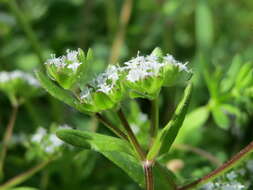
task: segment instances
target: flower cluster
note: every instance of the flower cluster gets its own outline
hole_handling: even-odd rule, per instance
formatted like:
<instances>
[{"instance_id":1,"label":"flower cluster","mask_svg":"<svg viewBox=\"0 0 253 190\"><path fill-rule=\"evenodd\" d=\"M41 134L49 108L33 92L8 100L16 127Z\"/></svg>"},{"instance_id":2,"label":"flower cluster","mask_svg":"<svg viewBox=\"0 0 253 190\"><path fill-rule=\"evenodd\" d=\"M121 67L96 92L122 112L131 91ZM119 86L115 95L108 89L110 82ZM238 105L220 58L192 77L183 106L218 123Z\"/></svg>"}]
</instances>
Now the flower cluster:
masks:
<instances>
[{"instance_id":1,"label":"flower cluster","mask_svg":"<svg viewBox=\"0 0 253 190\"><path fill-rule=\"evenodd\" d=\"M30 98L36 96L40 94L40 83L31 74L23 72L23 71L16 70L14 71L8 72L4 71L0 72L0 90L4 92L10 99L13 104L18 104L22 103L25 99Z\"/></svg>"},{"instance_id":2,"label":"flower cluster","mask_svg":"<svg viewBox=\"0 0 253 190\"><path fill-rule=\"evenodd\" d=\"M80 78L83 74L85 70L85 67L87 60L85 56L83 51L80 49L76 50L78 51L68 49L66 52L66 55L65 55L58 57L57 58L55 54L52 54L50 59L48 59L45 63L47 71L51 78L56 81L65 89L73 89L81 78Z\"/></svg>"},{"instance_id":3,"label":"flower cluster","mask_svg":"<svg viewBox=\"0 0 253 190\"><path fill-rule=\"evenodd\" d=\"M241 166L228 172L228 173L211 182L209 182L202 187L201 186L201 190L244 190L248 189L252 186L253 170L253 160L251 159L246 161L241 165Z\"/></svg>"},{"instance_id":4,"label":"flower cluster","mask_svg":"<svg viewBox=\"0 0 253 190\"><path fill-rule=\"evenodd\" d=\"M72 70L70 71L76 72L78 68L82 63L80 61L78 57L78 51L73 51L68 49L66 52L66 55L64 55L60 57L56 57L55 54L51 54L51 58L47 60L48 61L44 64L51 66L55 66L58 70L66 68Z\"/></svg>"},{"instance_id":5,"label":"flower cluster","mask_svg":"<svg viewBox=\"0 0 253 190\"><path fill-rule=\"evenodd\" d=\"M122 94L123 91L122 86L119 80L120 78L120 71L119 67L113 65L109 65L107 69L102 73L98 75L95 79L82 90L80 94L80 98L81 102L85 104L90 110L95 112L106 109L109 109L115 106L115 104L121 100L123 93Z\"/></svg>"},{"instance_id":6,"label":"flower cluster","mask_svg":"<svg viewBox=\"0 0 253 190\"><path fill-rule=\"evenodd\" d=\"M63 141L62 141L58 138L57 137L54 133L49 133L45 128L39 127L35 133L31 137L31 143L38 145L42 151L43 151L47 154L52 154L56 152L61 146L62 144L63 146Z\"/></svg>"},{"instance_id":7,"label":"flower cluster","mask_svg":"<svg viewBox=\"0 0 253 190\"><path fill-rule=\"evenodd\" d=\"M131 89L130 96L134 98L137 97L142 97L152 99L156 97L159 93L162 86L171 86L181 80L187 81L187 77L189 79L191 75L191 71L187 68L186 64L176 61L172 56L168 54L163 57L162 51L157 47L150 55L144 56L140 56L138 52L137 57L136 57L124 63L123 69L126 73L126 85Z\"/></svg>"},{"instance_id":8,"label":"flower cluster","mask_svg":"<svg viewBox=\"0 0 253 190\"><path fill-rule=\"evenodd\" d=\"M186 65L177 61L169 54L163 56L162 51L157 47L150 55L142 56L138 53L136 57L126 62L121 66L109 65L105 71L96 76L96 78L87 83L80 82L79 86L77 87L76 83L85 75L90 63L86 64L91 60L89 51L86 57L82 50L74 51L67 50L67 54L61 57L56 58L55 55L45 63L50 77L65 89L71 90L77 98L81 106L88 112L98 112L116 107L119 102L128 94L131 98L139 98L137 97L152 99L156 98L159 94L161 87L166 86L170 86L179 81L183 78L183 81L187 81L191 77L191 72Z\"/></svg>"},{"instance_id":9,"label":"flower cluster","mask_svg":"<svg viewBox=\"0 0 253 190\"><path fill-rule=\"evenodd\" d=\"M8 72L4 71L0 72L0 84L7 83L9 83L13 81L14 80L22 80L28 84L35 87L40 87L40 85L38 81L30 74L17 70L14 71L10 72Z\"/></svg>"}]
</instances>

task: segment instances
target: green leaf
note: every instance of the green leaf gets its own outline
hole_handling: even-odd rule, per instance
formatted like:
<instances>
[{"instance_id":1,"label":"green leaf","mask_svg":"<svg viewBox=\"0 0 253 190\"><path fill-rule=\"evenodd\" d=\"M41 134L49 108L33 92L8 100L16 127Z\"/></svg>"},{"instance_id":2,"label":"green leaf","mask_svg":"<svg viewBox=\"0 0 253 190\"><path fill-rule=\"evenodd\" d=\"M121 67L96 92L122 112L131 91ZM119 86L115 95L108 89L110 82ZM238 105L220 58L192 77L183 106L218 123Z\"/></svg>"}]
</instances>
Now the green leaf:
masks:
<instances>
[{"instance_id":1,"label":"green leaf","mask_svg":"<svg viewBox=\"0 0 253 190\"><path fill-rule=\"evenodd\" d=\"M210 113L208 106L202 106L193 110L193 111L186 115L185 120L178 136L176 140L175 141L180 144L183 143L188 136L192 138L190 139L197 139L192 137L196 135L201 135L201 133L195 133L194 131L204 125L208 118Z\"/></svg>"},{"instance_id":2,"label":"green leaf","mask_svg":"<svg viewBox=\"0 0 253 190\"><path fill-rule=\"evenodd\" d=\"M252 73L253 63L244 63L239 72L236 78L236 88L238 88L239 89L244 87L245 83L246 82L242 82L248 77L246 76L252 77Z\"/></svg>"},{"instance_id":3,"label":"green leaf","mask_svg":"<svg viewBox=\"0 0 253 190\"><path fill-rule=\"evenodd\" d=\"M168 152L170 148L176 137L183 123L187 110L190 100L192 92L192 83L189 83L184 92L183 98L182 99L178 105L174 114L172 118L166 126L160 131L153 144L147 156L148 161L149 160L153 160L159 153L163 153Z\"/></svg>"},{"instance_id":4,"label":"green leaf","mask_svg":"<svg viewBox=\"0 0 253 190\"><path fill-rule=\"evenodd\" d=\"M235 82L236 78L237 75L241 67L242 63L242 57L239 55L235 55L233 59L231 64L226 74L226 76L221 82L221 87L223 91L227 91L231 89Z\"/></svg>"},{"instance_id":5,"label":"green leaf","mask_svg":"<svg viewBox=\"0 0 253 190\"><path fill-rule=\"evenodd\" d=\"M224 129L228 129L229 125L229 119L221 105L218 105L211 108L212 115L216 124L220 127Z\"/></svg>"},{"instance_id":6,"label":"green leaf","mask_svg":"<svg viewBox=\"0 0 253 190\"><path fill-rule=\"evenodd\" d=\"M37 78L40 82L43 88L48 91L49 94L61 101L70 106L75 108L80 111L84 113L88 113L85 107L81 106L81 105L78 101L78 100L73 97L69 92L59 87L53 82L41 71L36 71L35 73Z\"/></svg>"},{"instance_id":7,"label":"green leaf","mask_svg":"<svg viewBox=\"0 0 253 190\"><path fill-rule=\"evenodd\" d=\"M57 130L57 136L64 141L74 146L81 147L79 148L91 149L98 152L103 151L110 151L123 152L134 156L135 155L132 150L128 143L118 138L108 136L92 132L76 130L67 129Z\"/></svg>"},{"instance_id":8,"label":"green leaf","mask_svg":"<svg viewBox=\"0 0 253 190\"><path fill-rule=\"evenodd\" d=\"M136 157L134 152L132 150L130 144L126 141L117 138L95 133L86 131L72 130L65 129L57 131L57 136L64 141L72 145L83 148L88 148L101 153L102 154L123 170L137 183L142 187L145 186L143 169L142 165ZM168 178L172 178L173 174L167 170L167 171L161 170L159 164L154 167L155 185L156 189L168 189L168 190L172 189L172 186L168 180Z\"/></svg>"}]
</instances>

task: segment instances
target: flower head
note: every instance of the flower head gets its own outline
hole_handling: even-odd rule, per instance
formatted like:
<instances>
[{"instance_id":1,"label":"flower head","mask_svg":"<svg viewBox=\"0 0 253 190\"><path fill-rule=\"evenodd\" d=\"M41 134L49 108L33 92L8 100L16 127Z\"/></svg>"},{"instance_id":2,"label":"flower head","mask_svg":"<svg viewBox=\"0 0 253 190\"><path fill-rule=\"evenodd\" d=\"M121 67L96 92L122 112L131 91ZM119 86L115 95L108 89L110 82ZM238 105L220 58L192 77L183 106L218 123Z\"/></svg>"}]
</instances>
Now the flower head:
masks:
<instances>
[{"instance_id":1,"label":"flower head","mask_svg":"<svg viewBox=\"0 0 253 190\"><path fill-rule=\"evenodd\" d=\"M63 88L67 89L71 89L75 87L80 79L84 76L83 75L87 69L86 68L87 57L89 56L89 51L86 58L84 52L80 49L76 50L78 51L68 49L65 55L58 57L55 56L55 54L52 54L50 59L48 59L45 63L47 70L48 73L52 79L57 81Z\"/></svg>"},{"instance_id":2,"label":"flower head","mask_svg":"<svg viewBox=\"0 0 253 190\"><path fill-rule=\"evenodd\" d=\"M131 89L130 96L134 98L137 97L142 97L151 99L155 98L158 94L162 86L170 86L179 81L183 78L182 80L187 80L182 75L187 75L191 73L187 67L187 63L184 64L180 62L175 60L173 56L168 54L163 57L162 51L157 47L150 55L144 56L140 56L138 52L137 57L136 57L124 63L123 69L126 74L126 85Z\"/></svg>"},{"instance_id":3,"label":"flower head","mask_svg":"<svg viewBox=\"0 0 253 190\"><path fill-rule=\"evenodd\" d=\"M89 105L90 109L94 111L102 110L111 108L115 106L122 97L122 88L120 82L120 68L117 66L113 65L109 65L107 69L102 73L100 74L94 79L84 88L80 94L80 99L85 105Z\"/></svg>"}]
</instances>

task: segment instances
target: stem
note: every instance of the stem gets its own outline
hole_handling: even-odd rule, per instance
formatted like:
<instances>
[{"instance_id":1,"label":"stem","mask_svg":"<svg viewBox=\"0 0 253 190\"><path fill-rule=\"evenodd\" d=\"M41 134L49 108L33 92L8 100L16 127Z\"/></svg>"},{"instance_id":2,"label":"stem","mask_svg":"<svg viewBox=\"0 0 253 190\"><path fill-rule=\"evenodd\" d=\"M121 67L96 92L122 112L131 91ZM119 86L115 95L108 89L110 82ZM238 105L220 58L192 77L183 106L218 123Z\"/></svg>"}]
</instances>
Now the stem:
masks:
<instances>
[{"instance_id":1,"label":"stem","mask_svg":"<svg viewBox=\"0 0 253 190\"><path fill-rule=\"evenodd\" d=\"M147 160L144 162L143 169L144 167L145 178L146 186L146 190L154 190L154 186L153 173L153 163L151 161Z\"/></svg>"},{"instance_id":2,"label":"stem","mask_svg":"<svg viewBox=\"0 0 253 190\"><path fill-rule=\"evenodd\" d=\"M228 161L218 168L212 172L205 176L185 186L178 188L178 190L186 190L194 188L202 184L204 184L211 180L220 176L225 172L234 167L241 162L249 155L253 152L253 141L238 153L234 156Z\"/></svg>"},{"instance_id":3,"label":"stem","mask_svg":"<svg viewBox=\"0 0 253 190\"><path fill-rule=\"evenodd\" d=\"M21 174L20 174L9 180L7 182L0 186L0 190L5 190L17 185L23 182L34 175L35 173L39 171L47 165L52 161L52 159L48 159L48 160L42 162L32 168Z\"/></svg>"},{"instance_id":4,"label":"stem","mask_svg":"<svg viewBox=\"0 0 253 190\"><path fill-rule=\"evenodd\" d=\"M151 136L152 138L156 136L159 126L159 108L158 97L156 98L153 100L152 100L151 104L152 102L152 106L151 110L152 108L151 117L152 117L151 120L151 131L150 129Z\"/></svg>"},{"instance_id":5,"label":"stem","mask_svg":"<svg viewBox=\"0 0 253 190\"><path fill-rule=\"evenodd\" d=\"M4 163L8 148L8 145L13 133L13 130L17 115L18 109L18 105L13 105L12 108L12 112L8 123L6 129L3 140L2 144L2 150L0 154L0 178L2 177L3 173L3 169Z\"/></svg>"},{"instance_id":6,"label":"stem","mask_svg":"<svg viewBox=\"0 0 253 190\"><path fill-rule=\"evenodd\" d=\"M118 29L119 28L117 32L114 40L112 45L111 54L110 56L109 63L114 64L116 63L118 59L120 54L120 50L122 49L122 45L124 41L126 28L128 24L132 10L132 0L125 0L121 11L119 23Z\"/></svg>"},{"instance_id":7,"label":"stem","mask_svg":"<svg viewBox=\"0 0 253 190\"><path fill-rule=\"evenodd\" d=\"M10 9L13 13L20 24L30 43L38 57L40 62L43 63L43 57L41 51L42 53L41 47L40 47L38 39L37 39L35 34L27 19L23 13L19 8L16 2L16 0L8 0L7 3Z\"/></svg>"},{"instance_id":8,"label":"stem","mask_svg":"<svg viewBox=\"0 0 253 190\"><path fill-rule=\"evenodd\" d=\"M139 158L143 161L144 161L146 156L141 147L132 130L122 110L120 108L119 111L117 113L126 131L128 135L129 140L138 154Z\"/></svg>"},{"instance_id":9,"label":"stem","mask_svg":"<svg viewBox=\"0 0 253 190\"><path fill-rule=\"evenodd\" d=\"M118 128L116 127L111 123L104 117L100 114L99 113L95 113L97 114L95 115L98 120L102 123L109 129L119 137L124 139L128 141L128 137Z\"/></svg>"}]
</instances>

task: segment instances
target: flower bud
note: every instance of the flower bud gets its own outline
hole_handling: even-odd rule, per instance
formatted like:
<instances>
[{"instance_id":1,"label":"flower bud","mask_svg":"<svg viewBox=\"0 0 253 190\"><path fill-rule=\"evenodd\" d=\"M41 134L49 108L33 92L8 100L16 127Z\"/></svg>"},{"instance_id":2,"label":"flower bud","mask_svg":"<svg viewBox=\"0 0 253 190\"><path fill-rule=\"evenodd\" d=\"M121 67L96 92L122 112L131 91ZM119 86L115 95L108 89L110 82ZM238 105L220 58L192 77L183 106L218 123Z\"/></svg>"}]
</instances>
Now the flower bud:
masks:
<instances>
[{"instance_id":1,"label":"flower bud","mask_svg":"<svg viewBox=\"0 0 253 190\"><path fill-rule=\"evenodd\" d=\"M84 52L80 49L78 49L78 51L67 50L65 55L64 55L60 57L55 57L55 55L51 55L51 58L46 61L48 62L45 63L47 71L49 75L53 80L57 81L57 83L65 89L71 90L76 87L76 86L81 79L87 73L85 73L87 69L87 62L91 54L89 50L86 57L85 56Z\"/></svg>"}]
</instances>

